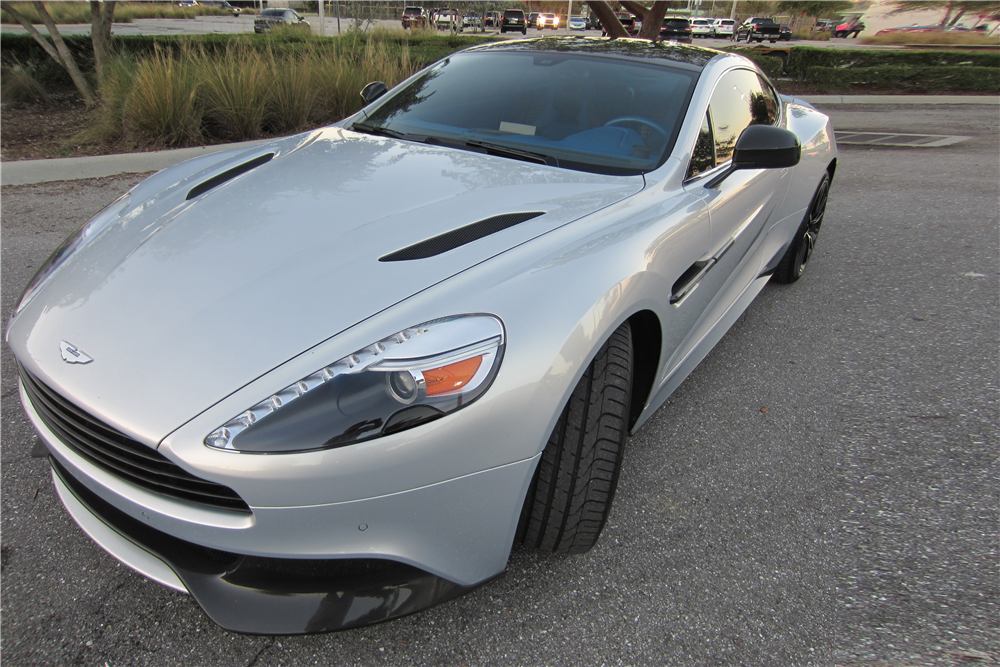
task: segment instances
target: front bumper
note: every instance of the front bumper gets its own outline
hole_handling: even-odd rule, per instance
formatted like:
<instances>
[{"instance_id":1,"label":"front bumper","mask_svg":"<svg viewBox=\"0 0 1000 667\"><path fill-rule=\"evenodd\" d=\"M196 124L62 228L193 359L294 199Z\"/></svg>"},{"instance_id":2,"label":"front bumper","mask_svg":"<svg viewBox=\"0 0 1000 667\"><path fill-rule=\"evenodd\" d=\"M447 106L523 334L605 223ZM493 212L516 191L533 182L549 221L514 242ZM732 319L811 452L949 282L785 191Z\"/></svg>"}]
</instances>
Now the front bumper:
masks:
<instances>
[{"instance_id":1,"label":"front bumper","mask_svg":"<svg viewBox=\"0 0 1000 667\"><path fill-rule=\"evenodd\" d=\"M245 513L203 507L160 496L108 473L73 451L47 427L20 384L22 404L53 462L55 486L69 513L91 538L117 559L141 573L174 589L190 592L213 620L229 630L258 634L296 634L345 629L407 615L463 594L504 572L524 494L538 457L394 493L326 504L285 507L251 507Z\"/></svg>"},{"instance_id":2,"label":"front bumper","mask_svg":"<svg viewBox=\"0 0 1000 667\"><path fill-rule=\"evenodd\" d=\"M190 592L211 619L227 630L255 634L299 634L342 630L401 617L460 596L485 582L466 587L398 562L376 559L295 560L245 556L202 547L155 530L122 512L89 490L52 458L53 482L66 508L84 531L120 560L170 587Z\"/></svg>"}]
</instances>

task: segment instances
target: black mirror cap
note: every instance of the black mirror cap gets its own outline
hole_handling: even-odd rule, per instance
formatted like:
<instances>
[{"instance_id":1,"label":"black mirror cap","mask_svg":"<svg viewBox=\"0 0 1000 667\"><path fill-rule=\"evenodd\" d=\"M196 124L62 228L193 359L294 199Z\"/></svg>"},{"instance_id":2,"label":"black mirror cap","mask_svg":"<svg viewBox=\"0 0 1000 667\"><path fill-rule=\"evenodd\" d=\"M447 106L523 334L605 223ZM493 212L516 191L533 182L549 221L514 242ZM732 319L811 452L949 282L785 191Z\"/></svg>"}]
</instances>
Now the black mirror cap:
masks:
<instances>
[{"instance_id":1,"label":"black mirror cap","mask_svg":"<svg viewBox=\"0 0 1000 667\"><path fill-rule=\"evenodd\" d=\"M375 81L367 84L360 93L366 105L370 104L385 94L388 90L386 84L380 81Z\"/></svg>"},{"instance_id":2,"label":"black mirror cap","mask_svg":"<svg viewBox=\"0 0 1000 667\"><path fill-rule=\"evenodd\" d=\"M799 163L801 155L801 146L797 136L789 130L768 125L751 125L745 129L737 140L733 157L733 165L740 169L764 169L793 167Z\"/></svg>"}]
</instances>

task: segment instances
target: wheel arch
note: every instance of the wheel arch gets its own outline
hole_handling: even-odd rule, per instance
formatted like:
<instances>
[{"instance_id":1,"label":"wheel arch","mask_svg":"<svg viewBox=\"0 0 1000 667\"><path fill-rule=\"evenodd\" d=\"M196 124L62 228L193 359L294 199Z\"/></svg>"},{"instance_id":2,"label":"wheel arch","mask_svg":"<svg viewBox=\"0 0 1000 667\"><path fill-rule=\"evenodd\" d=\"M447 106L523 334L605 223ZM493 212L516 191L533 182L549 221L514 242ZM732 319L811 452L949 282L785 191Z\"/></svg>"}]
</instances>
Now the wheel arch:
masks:
<instances>
[{"instance_id":1,"label":"wheel arch","mask_svg":"<svg viewBox=\"0 0 1000 667\"><path fill-rule=\"evenodd\" d=\"M662 343L662 331L660 319L652 310L643 310L635 313L628 318L632 334L633 364L632 382L628 421L628 429L631 430L635 425L651 395L660 362Z\"/></svg>"}]
</instances>

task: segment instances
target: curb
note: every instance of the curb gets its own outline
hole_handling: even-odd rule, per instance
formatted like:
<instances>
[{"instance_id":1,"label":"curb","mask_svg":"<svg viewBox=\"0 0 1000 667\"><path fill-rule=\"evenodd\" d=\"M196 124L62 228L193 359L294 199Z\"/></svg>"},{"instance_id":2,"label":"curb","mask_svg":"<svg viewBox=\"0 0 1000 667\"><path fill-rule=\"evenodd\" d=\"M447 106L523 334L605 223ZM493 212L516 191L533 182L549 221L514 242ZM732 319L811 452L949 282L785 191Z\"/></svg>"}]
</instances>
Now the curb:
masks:
<instances>
[{"instance_id":1,"label":"curb","mask_svg":"<svg viewBox=\"0 0 1000 667\"><path fill-rule=\"evenodd\" d=\"M87 157L0 162L0 186L12 186L104 177L123 174L157 171L185 160L233 148L249 147L275 140L273 138L247 142L149 152ZM812 95L799 98L816 105L871 105L875 104L906 105L977 104L1000 105L1000 96L952 96L944 95L922 96L872 95L842 96L838 95Z\"/></svg>"},{"instance_id":2,"label":"curb","mask_svg":"<svg viewBox=\"0 0 1000 667\"><path fill-rule=\"evenodd\" d=\"M899 95L811 95L798 97L814 104L850 104L861 105L882 104L905 105L953 105L957 104L966 105L971 104L1000 105L1000 96L985 95L981 96L919 95L915 96Z\"/></svg>"},{"instance_id":3,"label":"curb","mask_svg":"<svg viewBox=\"0 0 1000 667\"><path fill-rule=\"evenodd\" d=\"M0 162L0 186L33 184L49 182L96 178L122 174L158 171L177 163L200 156L235 148L249 147L273 140L266 139L247 142L157 151L153 152L81 157Z\"/></svg>"}]
</instances>

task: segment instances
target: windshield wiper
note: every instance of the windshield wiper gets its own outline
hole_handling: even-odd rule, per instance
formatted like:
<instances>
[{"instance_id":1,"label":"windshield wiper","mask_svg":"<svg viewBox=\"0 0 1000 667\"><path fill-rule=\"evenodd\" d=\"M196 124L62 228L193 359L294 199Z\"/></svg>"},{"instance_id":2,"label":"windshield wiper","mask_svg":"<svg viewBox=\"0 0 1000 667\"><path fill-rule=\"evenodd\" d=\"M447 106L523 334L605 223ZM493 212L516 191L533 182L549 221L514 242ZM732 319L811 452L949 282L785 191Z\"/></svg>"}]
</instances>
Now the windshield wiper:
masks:
<instances>
[{"instance_id":1,"label":"windshield wiper","mask_svg":"<svg viewBox=\"0 0 1000 667\"><path fill-rule=\"evenodd\" d=\"M504 157L522 160L535 163L558 167L559 165L558 161L555 157L548 155L475 140L465 142L466 146L483 149L487 154Z\"/></svg>"},{"instance_id":2,"label":"windshield wiper","mask_svg":"<svg viewBox=\"0 0 1000 667\"><path fill-rule=\"evenodd\" d=\"M352 124L351 129L354 131L360 132L377 136L382 136L400 139L406 139L408 135L400 132L383 127L364 124L356 122Z\"/></svg>"}]
</instances>

